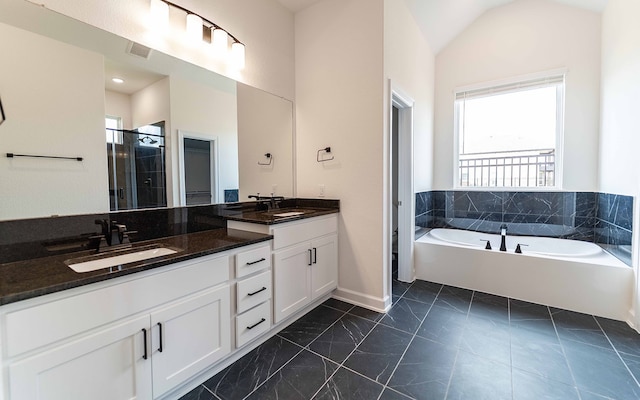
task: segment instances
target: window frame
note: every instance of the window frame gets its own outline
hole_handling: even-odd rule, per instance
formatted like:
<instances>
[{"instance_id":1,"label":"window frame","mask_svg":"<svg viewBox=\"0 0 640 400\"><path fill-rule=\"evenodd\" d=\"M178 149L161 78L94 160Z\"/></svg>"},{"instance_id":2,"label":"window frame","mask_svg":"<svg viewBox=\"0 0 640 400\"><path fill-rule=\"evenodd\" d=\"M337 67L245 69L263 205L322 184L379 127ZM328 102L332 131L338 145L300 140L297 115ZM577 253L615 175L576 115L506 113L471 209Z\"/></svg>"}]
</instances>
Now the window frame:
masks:
<instances>
[{"instance_id":1,"label":"window frame","mask_svg":"<svg viewBox=\"0 0 640 400\"><path fill-rule=\"evenodd\" d=\"M519 190L536 191L561 190L563 186L563 163L564 153L563 149L564 137L564 115L567 69L563 68L491 81L455 88L453 92L454 123L453 132L453 172L452 177L454 190L485 190L489 189L498 191L502 190L506 191ZM538 80L542 81L546 79L562 76L562 84L556 84L556 116L554 182L554 186L461 186L460 181L460 147L461 135L459 123L460 117L460 111L459 102L457 98L459 93L495 89L496 95L519 91L517 90L498 90L504 86L515 86L521 83Z\"/></svg>"}]
</instances>

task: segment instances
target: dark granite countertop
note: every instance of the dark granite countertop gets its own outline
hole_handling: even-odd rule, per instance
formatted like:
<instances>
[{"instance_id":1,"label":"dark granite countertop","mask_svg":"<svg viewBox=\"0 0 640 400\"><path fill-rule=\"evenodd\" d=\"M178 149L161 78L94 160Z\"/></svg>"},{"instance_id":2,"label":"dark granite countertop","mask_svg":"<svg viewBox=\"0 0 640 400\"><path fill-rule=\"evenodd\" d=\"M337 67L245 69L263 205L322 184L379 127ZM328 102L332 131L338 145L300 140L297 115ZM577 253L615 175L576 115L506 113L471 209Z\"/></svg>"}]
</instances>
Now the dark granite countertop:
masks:
<instances>
[{"instance_id":1,"label":"dark granite countertop","mask_svg":"<svg viewBox=\"0 0 640 400\"><path fill-rule=\"evenodd\" d=\"M338 208L290 207L287 208L275 209L265 211L245 210L233 215L228 215L224 218L230 220L269 225L277 224L331 214L340 212ZM295 213L301 213L303 214L291 215L284 215L287 214L292 214Z\"/></svg>"},{"instance_id":2,"label":"dark granite countertop","mask_svg":"<svg viewBox=\"0 0 640 400\"><path fill-rule=\"evenodd\" d=\"M237 230L220 228L212 230L167 237L146 241L136 242L132 248L144 247L152 244L156 244L175 249L181 249L177 253L147 260L128 263L121 266L101 269L89 272L77 273L65 264L65 260L91 255L96 251L84 251L22 261L0 264L0 305L6 304L118 277L171 264L252 244L270 240L273 236Z\"/></svg>"}]
</instances>

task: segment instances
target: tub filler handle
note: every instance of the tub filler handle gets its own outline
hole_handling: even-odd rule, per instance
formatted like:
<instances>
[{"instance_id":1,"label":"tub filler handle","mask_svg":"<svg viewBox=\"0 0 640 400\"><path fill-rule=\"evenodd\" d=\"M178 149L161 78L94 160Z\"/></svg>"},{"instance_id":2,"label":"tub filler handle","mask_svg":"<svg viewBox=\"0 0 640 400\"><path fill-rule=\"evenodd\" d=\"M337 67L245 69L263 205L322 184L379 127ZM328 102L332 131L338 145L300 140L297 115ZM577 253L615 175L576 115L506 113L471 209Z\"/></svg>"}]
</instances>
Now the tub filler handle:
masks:
<instances>
[{"instance_id":1,"label":"tub filler handle","mask_svg":"<svg viewBox=\"0 0 640 400\"><path fill-rule=\"evenodd\" d=\"M492 249L490 240L486 239L478 239L481 241L486 241L486 244L485 249L490 250Z\"/></svg>"},{"instance_id":2,"label":"tub filler handle","mask_svg":"<svg viewBox=\"0 0 640 400\"><path fill-rule=\"evenodd\" d=\"M522 244L518 243L515 249L515 253L520 254L522 254L522 251L521 246L529 246L526 244Z\"/></svg>"}]
</instances>

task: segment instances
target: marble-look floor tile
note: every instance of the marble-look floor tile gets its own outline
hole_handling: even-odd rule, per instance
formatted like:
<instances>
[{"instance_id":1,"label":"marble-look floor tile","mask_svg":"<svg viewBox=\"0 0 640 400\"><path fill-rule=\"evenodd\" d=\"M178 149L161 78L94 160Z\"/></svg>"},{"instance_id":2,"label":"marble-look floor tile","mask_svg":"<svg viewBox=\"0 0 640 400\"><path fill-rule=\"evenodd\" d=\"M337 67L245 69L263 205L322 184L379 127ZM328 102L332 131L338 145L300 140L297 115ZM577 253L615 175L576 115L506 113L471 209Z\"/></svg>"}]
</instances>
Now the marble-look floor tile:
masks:
<instances>
[{"instance_id":1,"label":"marble-look floor tile","mask_svg":"<svg viewBox=\"0 0 640 400\"><path fill-rule=\"evenodd\" d=\"M475 317L470 315L467 320L460 344L460 349L497 362L508 365L510 364L510 334L508 324L492 320Z\"/></svg>"},{"instance_id":2,"label":"marble-look floor tile","mask_svg":"<svg viewBox=\"0 0 640 400\"><path fill-rule=\"evenodd\" d=\"M309 345L309 349L330 359L338 363L342 363L346 358L356 347L375 325L372 321L350 314L346 314L320 336Z\"/></svg>"},{"instance_id":3,"label":"marble-look floor tile","mask_svg":"<svg viewBox=\"0 0 640 400\"><path fill-rule=\"evenodd\" d=\"M408 333L414 334L432 305L416 301L402 298L389 310L389 311L380 322L382 324L399 329Z\"/></svg>"},{"instance_id":4,"label":"marble-look floor tile","mask_svg":"<svg viewBox=\"0 0 640 400\"><path fill-rule=\"evenodd\" d=\"M481 292L474 292L471 306L469 311L469 315L490 319L500 322L509 323L509 313L508 298L503 297Z\"/></svg>"},{"instance_id":5,"label":"marble-look floor tile","mask_svg":"<svg viewBox=\"0 0 640 400\"><path fill-rule=\"evenodd\" d=\"M340 368L326 383L320 390L317 395L312 398L315 400L364 400L377 399L384 388L384 386L344 368Z\"/></svg>"},{"instance_id":6,"label":"marble-look floor tile","mask_svg":"<svg viewBox=\"0 0 640 400\"><path fill-rule=\"evenodd\" d=\"M415 337L396 369L388 384L391 388L416 399L424 400L437 399L444 399L449 381L456 357L457 351L455 347L444 346L438 343L418 337Z\"/></svg>"},{"instance_id":7,"label":"marble-look floor tile","mask_svg":"<svg viewBox=\"0 0 640 400\"><path fill-rule=\"evenodd\" d=\"M473 293L471 290L463 289L450 286L444 285L438 295L434 305L439 305L445 307L451 307L458 311L466 314L468 313Z\"/></svg>"},{"instance_id":8,"label":"marble-look floor tile","mask_svg":"<svg viewBox=\"0 0 640 400\"><path fill-rule=\"evenodd\" d=\"M563 345L568 362L574 376L577 385L580 390L585 390L593 393L618 399L633 399L640 398L640 388L633 377L615 351L577 342L565 341Z\"/></svg>"},{"instance_id":9,"label":"marble-look floor tile","mask_svg":"<svg viewBox=\"0 0 640 400\"><path fill-rule=\"evenodd\" d=\"M397 280L393 279L395 280L392 280L392 294L395 296L403 296L406 291L408 290L411 285L411 283L404 282Z\"/></svg>"},{"instance_id":10,"label":"marble-look floor tile","mask_svg":"<svg viewBox=\"0 0 640 400\"><path fill-rule=\"evenodd\" d=\"M637 356L625 353L619 353L624 362L627 366L636 379L636 381L640 382L640 356Z\"/></svg>"},{"instance_id":11,"label":"marble-look floor tile","mask_svg":"<svg viewBox=\"0 0 640 400\"><path fill-rule=\"evenodd\" d=\"M510 324L511 328L530 330L556 337L556 333L548 307L519 300L509 299Z\"/></svg>"},{"instance_id":12,"label":"marble-look floor tile","mask_svg":"<svg viewBox=\"0 0 640 400\"><path fill-rule=\"evenodd\" d=\"M544 378L538 375L519 370L515 368L512 371L513 399L517 400L580 400L577 389L573 386Z\"/></svg>"},{"instance_id":13,"label":"marble-look floor tile","mask_svg":"<svg viewBox=\"0 0 640 400\"><path fill-rule=\"evenodd\" d=\"M204 383L207 388L224 400L240 399L247 395L266 380L270 375L274 373L294 356L301 351L300 347L278 336L274 336Z\"/></svg>"},{"instance_id":14,"label":"marble-look floor tile","mask_svg":"<svg viewBox=\"0 0 640 400\"><path fill-rule=\"evenodd\" d=\"M525 340L513 340L511 346L511 362L513 367L544 377L549 381L558 381L571 386L575 385L574 381L568 366L562 347L558 344L553 344L547 341Z\"/></svg>"},{"instance_id":15,"label":"marble-look floor tile","mask_svg":"<svg viewBox=\"0 0 640 400\"><path fill-rule=\"evenodd\" d=\"M404 294L404 298L418 301L430 304L433 303L442 286L443 285L430 282L419 280L415 280Z\"/></svg>"},{"instance_id":16,"label":"marble-look floor tile","mask_svg":"<svg viewBox=\"0 0 640 400\"><path fill-rule=\"evenodd\" d=\"M333 298L329 298L329 299L322 303L324 305L328 307L331 307L338 310L346 312L350 310L350 309L354 307L352 304Z\"/></svg>"},{"instance_id":17,"label":"marble-look floor tile","mask_svg":"<svg viewBox=\"0 0 640 400\"><path fill-rule=\"evenodd\" d=\"M282 330L279 335L302 346L306 346L314 340L341 317L344 315L344 312L328 307L320 305L293 323Z\"/></svg>"},{"instance_id":18,"label":"marble-look floor tile","mask_svg":"<svg viewBox=\"0 0 640 400\"><path fill-rule=\"evenodd\" d=\"M597 320L607 336L613 344L616 350L629 354L640 356L640 334L631 328L629 325L624 322L598 317Z\"/></svg>"},{"instance_id":19,"label":"marble-look floor tile","mask_svg":"<svg viewBox=\"0 0 640 400\"><path fill-rule=\"evenodd\" d=\"M416 333L420 337L432 340L440 343L446 345L458 346L463 333L467 317L466 313L461 312L443 302L443 306L437 305L432 306L423 322Z\"/></svg>"},{"instance_id":20,"label":"marble-look floor tile","mask_svg":"<svg viewBox=\"0 0 640 400\"><path fill-rule=\"evenodd\" d=\"M200 385L187 394L181 397L180 400L218 400L218 398L213 395L209 390L202 385Z\"/></svg>"},{"instance_id":21,"label":"marble-look floor tile","mask_svg":"<svg viewBox=\"0 0 640 400\"><path fill-rule=\"evenodd\" d=\"M385 314L381 313L365 308L359 306L355 306L349 311L349 315L350 314L362 317L372 321L376 322L383 318Z\"/></svg>"},{"instance_id":22,"label":"marble-look floor tile","mask_svg":"<svg viewBox=\"0 0 640 400\"><path fill-rule=\"evenodd\" d=\"M345 366L374 380L382 384L386 383L411 340L411 335L395 329L382 325L378 325L373 330L344 363Z\"/></svg>"},{"instance_id":23,"label":"marble-look floor tile","mask_svg":"<svg viewBox=\"0 0 640 400\"><path fill-rule=\"evenodd\" d=\"M386 388L383 392L378 400L414 400L414 399L391 389L390 388Z\"/></svg>"},{"instance_id":24,"label":"marble-look floor tile","mask_svg":"<svg viewBox=\"0 0 640 400\"><path fill-rule=\"evenodd\" d=\"M599 346L604 348L611 349L611 345L593 316L566 310L551 308L552 316L559 336L561 340L569 340Z\"/></svg>"},{"instance_id":25,"label":"marble-look floor tile","mask_svg":"<svg viewBox=\"0 0 640 400\"><path fill-rule=\"evenodd\" d=\"M484 358L461 350L458 354L451 379L446 399L454 399L493 400L512 400L511 374L511 370L510 366L505 365L493 362Z\"/></svg>"},{"instance_id":26,"label":"marble-look floor tile","mask_svg":"<svg viewBox=\"0 0 640 400\"><path fill-rule=\"evenodd\" d=\"M328 360L314 354L306 350L305 349L250 395L246 399L257 400L274 400L278 399L297 400L309 400L324 384L327 380L337 369L338 365Z\"/></svg>"}]
</instances>

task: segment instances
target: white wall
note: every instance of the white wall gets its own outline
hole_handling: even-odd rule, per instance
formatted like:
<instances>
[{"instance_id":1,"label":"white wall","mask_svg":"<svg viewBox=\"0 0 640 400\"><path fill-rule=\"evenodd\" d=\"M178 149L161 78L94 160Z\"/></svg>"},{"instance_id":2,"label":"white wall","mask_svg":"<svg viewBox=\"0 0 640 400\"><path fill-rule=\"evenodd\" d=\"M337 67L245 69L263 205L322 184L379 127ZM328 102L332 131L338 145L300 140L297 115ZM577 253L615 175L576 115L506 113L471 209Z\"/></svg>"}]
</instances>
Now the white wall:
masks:
<instances>
[{"instance_id":1,"label":"white wall","mask_svg":"<svg viewBox=\"0 0 640 400\"><path fill-rule=\"evenodd\" d=\"M640 282L638 278L638 243L640 236L637 232L640 225L640 208L638 202L640 194L640 164L638 160L638 149L640 149L640 137L638 133L640 118L636 107L640 96L640 27L636 18L640 13L640 3L636 0L609 0L602 18L602 81L600 159L600 184L599 191L635 196L634 223L634 262L637 283L635 293L633 315L629 318L638 330L640 326Z\"/></svg>"},{"instance_id":2,"label":"white wall","mask_svg":"<svg viewBox=\"0 0 640 400\"><path fill-rule=\"evenodd\" d=\"M386 78L390 80L394 90L400 90L403 96L408 96L414 101L413 108L413 148L414 188L410 198L401 198L404 207L411 207L411 216L415 215L415 198L414 193L431 190L432 186L433 166L433 127L435 58L430 46L424 37L403 0L385 0L384 27L384 73ZM385 119L385 139L391 135L389 129L388 112L383 112ZM389 106L389 100L391 96L388 85L385 85L385 111ZM389 266L385 265L385 271L390 271ZM385 233L390 233L391 229L385 229ZM408 240L414 240L412 235ZM401 234L400 239L405 237Z\"/></svg>"},{"instance_id":3,"label":"white wall","mask_svg":"<svg viewBox=\"0 0 640 400\"><path fill-rule=\"evenodd\" d=\"M122 125L122 129L130 130L132 129L131 110L131 98L129 95L108 90L105 90L105 114L109 116L121 118Z\"/></svg>"},{"instance_id":4,"label":"white wall","mask_svg":"<svg viewBox=\"0 0 640 400\"><path fill-rule=\"evenodd\" d=\"M384 308L383 267L383 180L384 138L383 13L383 0L324 0L296 14L295 22L296 50L296 89L297 193L299 197L318 197L320 184L324 184L326 198L341 199L341 210L339 224L339 259L340 267L338 296L376 308ZM316 150L331 146L334 161L322 163L316 161Z\"/></svg>"},{"instance_id":5,"label":"white wall","mask_svg":"<svg viewBox=\"0 0 640 400\"><path fill-rule=\"evenodd\" d=\"M215 86L200 82L179 78L172 76L170 80L170 94L171 132L168 140L170 147L167 151L171 153L173 182L178 182L183 178L179 176L178 149L178 130L198 134L204 138L217 138L218 144L218 187L222 195L224 189L238 188L238 138L236 88L236 82L229 80L216 82ZM179 195L179 185L173 185L174 196ZM180 197L174 197L175 205ZM220 202L224 199L219 197L216 202Z\"/></svg>"},{"instance_id":6,"label":"white wall","mask_svg":"<svg viewBox=\"0 0 640 400\"><path fill-rule=\"evenodd\" d=\"M436 56L435 155L434 185L435 189L450 189L453 185L453 160L454 144L453 117L454 89L458 87L563 67L569 68L566 78L563 190L596 190L598 171L599 98L600 76L600 45L601 25L600 14L544 0L518 0L513 3L492 9L481 16Z\"/></svg>"},{"instance_id":7,"label":"white wall","mask_svg":"<svg viewBox=\"0 0 640 400\"><path fill-rule=\"evenodd\" d=\"M293 182L294 178L293 171L293 106L292 102L246 85L237 84L238 130L238 164L240 188L239 195L239 201L248 201L247 195L259 193L263 196L267 196L272 193L276 196L292 197L294 193ZM258 162L265 164L270 162L263 154L272 153L271 166L258 165Z\"/></svg>"},{"instance_id":8,"label":"white wall","mask_svg":"<svg viewBox=\"0 0 640 400\"><path fill-rule=\"evenodd\" d=\"M218 73L289 99L294 99L294 37L293 14L275 0L253 0L249 1L227 0L218 0L214 2L195 0L183 0L176 3L211 20L237 37L246 47L246 69L238 71L219 61L204 48L195 48L186 44L180 34L173 32L164 36L156 34L148 27L149 0L27 0L58 12L155 49L190 62Z\"/></svg>"},{"instance_id":9,"label":"white wall","mask_svg":"<svg viewBox=\"0 0 640 400\"><path fill-rule=\"evenodd\" d=\"M0 127L0 220L73 214L107 212L109 208L106 169L104 121L105 100L102 56L0 23L0 44L3 54L0 64L0 94L7 119ZM24 158L9 159L3 155L7 153L83 157L83 162L63 160ZM68 64L70 58L75 62Z\"/></svg>"}]
</instances>

